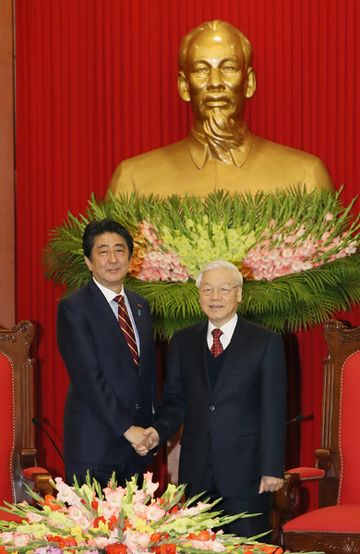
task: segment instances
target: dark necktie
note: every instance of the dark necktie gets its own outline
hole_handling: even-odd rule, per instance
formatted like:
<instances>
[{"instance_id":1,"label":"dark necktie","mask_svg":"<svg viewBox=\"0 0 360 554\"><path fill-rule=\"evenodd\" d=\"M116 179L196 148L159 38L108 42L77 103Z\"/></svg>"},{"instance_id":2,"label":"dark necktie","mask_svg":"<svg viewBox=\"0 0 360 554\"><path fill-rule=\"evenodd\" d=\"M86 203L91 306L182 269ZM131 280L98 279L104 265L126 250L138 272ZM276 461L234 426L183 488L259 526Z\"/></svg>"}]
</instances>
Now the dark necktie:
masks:
<instances>
[{"instance_id":1,"label":"dark necktie","mask_svg":"<svg viewBox=\"0 0 360 554\"><path fill-rule=\"evenodd\" d=\"M223 348L222 344L220 340L220 337L223 333L220 329L216 328L211 331L213 338L213 343L210 350L211 354L215 357L217 357L221 354L223 353Z\"/></svg>"},{"instance_id":2,"label":"dark necktie","mask_svg":"<svg viewBox=\"0 0 360 554\"><path fill-rule=\"evenodd\" d=\"M123 295L118 295L114 299L118 304L118 320L119 324L129 348L134 362L137 368L139 365L139 355L133 327L125 304L125 300Z\"/></svg>"}]
</instances>

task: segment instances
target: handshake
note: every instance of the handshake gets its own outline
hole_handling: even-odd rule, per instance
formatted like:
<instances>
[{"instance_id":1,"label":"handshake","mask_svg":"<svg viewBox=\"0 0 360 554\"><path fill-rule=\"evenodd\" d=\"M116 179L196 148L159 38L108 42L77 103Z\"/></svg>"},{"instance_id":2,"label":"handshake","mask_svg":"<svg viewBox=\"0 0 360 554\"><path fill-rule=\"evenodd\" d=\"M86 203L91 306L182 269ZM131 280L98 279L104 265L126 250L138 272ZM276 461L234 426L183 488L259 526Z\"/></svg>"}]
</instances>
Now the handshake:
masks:
<instances>
[{"instance_id":1,"label":"handshake","mask_svg":"<svg viewBox=\"0 0 360 554\"><path fill-rule=\"evenodd\" d=\"M158 446L160 438L158 433L153 427L149 427L145 429L142 427L133 425L124 433L124 437L129 441L136 452L141 456L145 456L149 451Z\"/></svg>"}]
</instances>

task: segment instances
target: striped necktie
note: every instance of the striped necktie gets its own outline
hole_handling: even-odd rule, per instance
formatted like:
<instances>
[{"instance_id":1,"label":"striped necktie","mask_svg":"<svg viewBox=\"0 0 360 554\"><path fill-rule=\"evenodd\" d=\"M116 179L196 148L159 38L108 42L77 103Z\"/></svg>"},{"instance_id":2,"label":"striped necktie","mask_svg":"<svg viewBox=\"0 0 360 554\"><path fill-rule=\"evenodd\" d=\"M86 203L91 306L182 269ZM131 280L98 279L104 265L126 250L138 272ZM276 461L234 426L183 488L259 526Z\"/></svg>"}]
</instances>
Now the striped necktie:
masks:
<instances>
[{"instance_id":1,"label":"striped necktie","mask_svg":"<svg viewBox=\"0 0 360 554\"><path fill-rule=\"evenodd\" d=\"M130 350L132 357L136 367L139 367L139 355L133 327L125 304L125 300L123 295L118 295L114 299L118 304L118 319L119 325L124 335L126 341Z\"/></svg>"}]
</instances>

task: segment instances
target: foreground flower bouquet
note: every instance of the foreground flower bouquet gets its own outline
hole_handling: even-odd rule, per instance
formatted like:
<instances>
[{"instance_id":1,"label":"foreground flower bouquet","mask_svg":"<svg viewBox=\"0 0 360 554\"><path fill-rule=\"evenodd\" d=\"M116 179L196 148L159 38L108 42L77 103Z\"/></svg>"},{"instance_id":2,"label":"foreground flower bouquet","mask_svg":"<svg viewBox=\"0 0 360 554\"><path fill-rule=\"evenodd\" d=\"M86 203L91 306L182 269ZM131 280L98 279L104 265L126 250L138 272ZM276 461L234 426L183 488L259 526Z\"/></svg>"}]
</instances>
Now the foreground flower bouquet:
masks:
<instances>
[{"instance_id":1,"label":"foreground flower bouquet","mask_svg":"<svg viewBox=\"0 0 360 554\"><path fill-rule=\"evenodd\" d=\"M114 219L129 229L133 235L135 246L126 286L148 299L152 310L156 331L162 338L168 338L175 331L187 325L198 322L202 317L194 280L203 266L213 259L226 259L239 267L245 277L243 300L240 305L240 312L246 317L279 332L294 331L322 323L337 311L348 309L352 303L360 302L360 272L359 239L360 217L352 215L354 201L344 208L340 200L341 192L315 191L308 193L298 188L276 194L231 195L219 190L203 198L193 196L160 198L152 196L125 195L103 201L90 200L86 215L68 215L68 220L61 226L51 232L51 239L45 253L46 275L73 290L88 282L89 274L83 258L81 239L84 228L89 220L108 218Z\"/></svg>"},{"instance_id":2,"label":"foreground flower bouquet","mask_svg":"<svg viewBox=\"0 0 360 554\"><path fill-rule=\"evenodd\" d=\"M145 473L142 489L138 487L136 476L124 487L118 487L115 480L111 479L107 487L103 491L97 482L88 478L86 484L79 486L76 481L72 487L65 484L61 478L56 478L53 484L57 491L57 498L49 495L44 499L29 491L39 507L33 506L25 502L15 505L6 503L7 508L0 508L21 519L15 522L0 521L0 553L10 552L40 554L60 554L64 552L72 552L116 554L143 554L147 553L166 554L186 553L194 554L206 551L231 553L280 554L284 551L279 547L262 544L252 540L225 534L215 529L242 517L252 517L246 514L234 516L222 516L220 511L212 511L217 502L199 501L200 495L182 503L185 487L170 484L160 498L153 496L159 485L153 482L151 473Z\"/></svg>"}]
</instances>

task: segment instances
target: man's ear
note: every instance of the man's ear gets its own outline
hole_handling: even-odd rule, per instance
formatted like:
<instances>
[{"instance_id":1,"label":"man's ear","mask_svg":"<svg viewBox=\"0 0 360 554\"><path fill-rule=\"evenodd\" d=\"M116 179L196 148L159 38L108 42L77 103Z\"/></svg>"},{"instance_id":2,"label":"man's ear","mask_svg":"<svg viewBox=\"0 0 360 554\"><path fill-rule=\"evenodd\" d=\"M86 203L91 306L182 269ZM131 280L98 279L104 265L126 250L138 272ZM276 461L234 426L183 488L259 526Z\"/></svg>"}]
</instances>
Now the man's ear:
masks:
<instances>
[{"instance_id":1,"label":"man's ear","mask_svg":"<svg viewBox=\"0 0 360 554\"><path fill-rule=\"evenodd\" d=\"M187 79L182 71L181 70L178 74L178 88L179 94L182 100L186 102L190 102L191 98L190 97Z\"/></svg>"},{"instance_id":2,"label":"man's ear","mask_svg":"<svg viewBox=\"0 0 360 554\"><path fill-rule=\"evenodd\" d=\"M84 259L88 269L89 269L90 273L92 270L92 265L91 261L88 257L84 256Z\"/></svg>"},{"instance_id":3,"label":"man's ear","mask_svg":"<svg viewBox=\"0 0 360 554\"><path fill-rule=\"evenodd\" d=\"M247 81L245 86L244 95L247 98L252 98L256 90L256 77L254 69L250 66L247 70Z\"/></svg>"}]
</instances>

